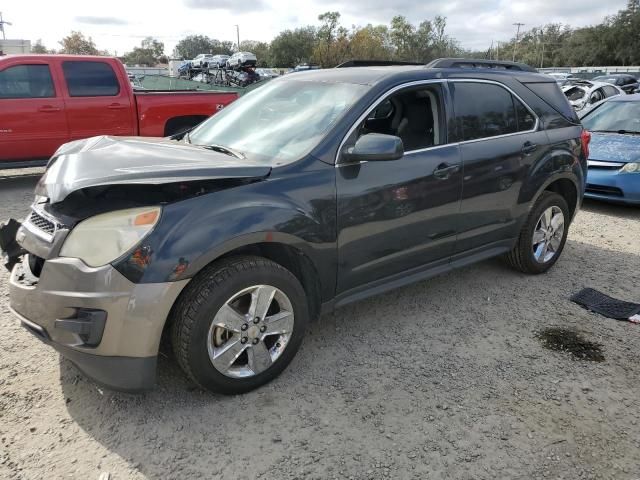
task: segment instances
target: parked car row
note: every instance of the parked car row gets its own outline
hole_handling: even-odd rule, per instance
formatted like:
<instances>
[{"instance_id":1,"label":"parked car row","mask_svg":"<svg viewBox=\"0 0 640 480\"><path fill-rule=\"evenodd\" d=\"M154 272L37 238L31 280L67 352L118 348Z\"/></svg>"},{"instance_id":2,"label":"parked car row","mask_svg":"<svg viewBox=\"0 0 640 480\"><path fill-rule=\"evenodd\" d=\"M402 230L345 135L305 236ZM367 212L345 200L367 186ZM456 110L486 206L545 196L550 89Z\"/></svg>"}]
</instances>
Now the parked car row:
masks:
<instances>
[{"instance_id":1,"label":"parked car row","mask_svg":"<svg viewBox=\"0 0 640 480\"><path fill-rule=\"evenodd\" d=\"M200 54L193 59L182 65L188 64L190 68L196 69L219 68L239 69L241 67L255 67L257 60L255 54L248 52L237 52L230 56L219 54L218 55L208 54Z\"/></svg>"},{"instance_id":2,"label":"parked car row","mask_svg":"<svg viewBox=\"0 0 640 480\"><path fill-rule=\"evenodd\" d=\"M637 92L640 88L640 85L637 79L631 75L627 74L609 74L611 75L600 76L593 78L592 81L597 82L602 82L611 84L616 86L628 94L632 94Z\"/></svg>"}]
</instances>

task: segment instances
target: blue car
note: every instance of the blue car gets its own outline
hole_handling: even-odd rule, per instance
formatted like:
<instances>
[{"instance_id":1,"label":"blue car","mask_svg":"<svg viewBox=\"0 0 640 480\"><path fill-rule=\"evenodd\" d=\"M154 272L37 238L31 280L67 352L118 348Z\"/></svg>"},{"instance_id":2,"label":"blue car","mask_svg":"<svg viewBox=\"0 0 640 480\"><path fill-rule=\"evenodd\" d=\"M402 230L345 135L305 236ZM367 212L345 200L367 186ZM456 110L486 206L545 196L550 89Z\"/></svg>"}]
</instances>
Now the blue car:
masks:
<instances>
[{"instance_id":1,"label":"blue car","mask_svg":"<svg viewBox=\"0 0 640 480\"><path fill-rule=\"evenodd\" d=\"M640 94L611 97L595 106L582 117L582 124L592 135L589 147L588 170L585 197L613 202L640 205Z\"/></svg>"}]
</instances>

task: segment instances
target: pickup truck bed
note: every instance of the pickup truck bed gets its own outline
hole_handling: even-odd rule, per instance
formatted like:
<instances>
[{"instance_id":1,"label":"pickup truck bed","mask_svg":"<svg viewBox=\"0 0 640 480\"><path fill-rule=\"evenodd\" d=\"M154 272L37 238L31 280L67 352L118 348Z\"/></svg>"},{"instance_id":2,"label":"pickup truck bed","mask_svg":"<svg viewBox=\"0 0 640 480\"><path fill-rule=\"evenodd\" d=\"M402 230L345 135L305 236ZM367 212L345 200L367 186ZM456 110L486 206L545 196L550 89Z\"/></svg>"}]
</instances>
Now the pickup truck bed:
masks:
<instances>
[{"instance_id":1,"label":"pickup truck bed","mask_svg":"<svg viewBox=\"0 0 640 480\"><path fill-rule=\"evenodd\" d=\"M56 55L8 55L0 58L0 168L33 165L46 161L60 145L70 141L100 135L133 136L137 135L158 137L171 135L194 126L234 101L239 95L234 92L199 91L134 91L122 63L116 58L92 56Z\"/></svg>"}]
</instances>

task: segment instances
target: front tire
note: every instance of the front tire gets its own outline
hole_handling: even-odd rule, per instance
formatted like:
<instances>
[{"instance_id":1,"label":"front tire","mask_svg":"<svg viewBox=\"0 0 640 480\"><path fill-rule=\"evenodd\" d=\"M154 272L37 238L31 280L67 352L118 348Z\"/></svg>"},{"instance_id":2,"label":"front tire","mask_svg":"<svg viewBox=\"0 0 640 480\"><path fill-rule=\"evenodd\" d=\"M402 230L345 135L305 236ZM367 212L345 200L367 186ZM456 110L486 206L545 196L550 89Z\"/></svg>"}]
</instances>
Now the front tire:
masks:
<instances>
[{"instance_id":1,"label":"front tire","mask_svg":"<svg viewBox=\"0 0 640 480\"><path fill-rule=\"evenodd\" d=\"M239 256L222 260L213 264L197 276L186 288L172 312L172 344L178 363L187 375L201 387L215 393L236 394L250 391L270 381L279 375L292 360L301 344L309 318L307 299L303 288L295 276L280 265L265 258L252 256Z\"/></svg>"},{"instance_id":2,"label":"front tire","mask_svg":"<svg viewBox=\"0 0 640 480\"><path fill-rule=\"evenodd\" d=\"M560 195L554 192L544 191L531 210L514 248L506 256L507 262L516 269L524 273L535 274L544 273L552 267L560 256L566 242L570 218L570 213L566 200Z\"/></svg>"}]
</instances>

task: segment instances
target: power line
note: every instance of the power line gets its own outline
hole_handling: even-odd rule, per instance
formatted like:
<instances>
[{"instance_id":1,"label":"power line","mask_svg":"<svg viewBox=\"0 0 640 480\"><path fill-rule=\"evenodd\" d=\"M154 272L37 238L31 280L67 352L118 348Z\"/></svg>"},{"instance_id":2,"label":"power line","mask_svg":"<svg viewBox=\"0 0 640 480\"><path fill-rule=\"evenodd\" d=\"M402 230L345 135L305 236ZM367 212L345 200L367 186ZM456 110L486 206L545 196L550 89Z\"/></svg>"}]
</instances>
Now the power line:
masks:
<instances>
[{"instance_id":1,"label":"power line","mask_svg":"<svg viewBox=\"0 0 640 480\"><path fill-rule=\"evenodd\" d=\"M0 12L0 29L2 32L3 40L6 40L4 25L11 25L13 24L7 21L4 21L2 16L2 12Z\"/></svg>"},{"instance_id":2,"label":"power line","mask_svg":"<svg viewBox=\"0 0 640 480\"><path fill-rule=\"evenodd\" d=\"M517 27L515 43L514 44L512 61L515 61L517 45L518 45L520 28L526 24L522 23L517 22L512 24Z\"/></svg>"}]
</instances>

